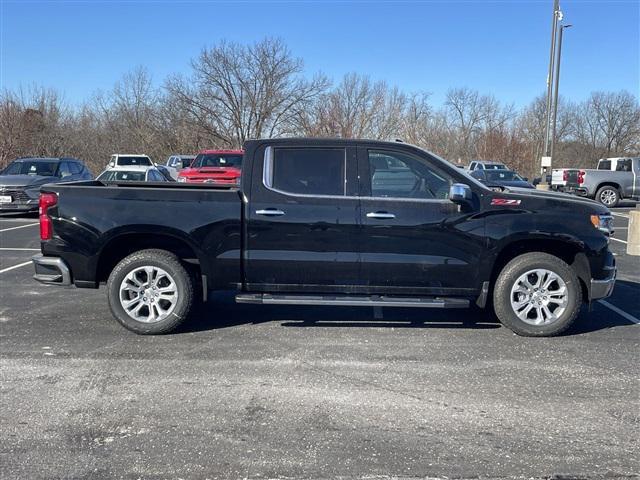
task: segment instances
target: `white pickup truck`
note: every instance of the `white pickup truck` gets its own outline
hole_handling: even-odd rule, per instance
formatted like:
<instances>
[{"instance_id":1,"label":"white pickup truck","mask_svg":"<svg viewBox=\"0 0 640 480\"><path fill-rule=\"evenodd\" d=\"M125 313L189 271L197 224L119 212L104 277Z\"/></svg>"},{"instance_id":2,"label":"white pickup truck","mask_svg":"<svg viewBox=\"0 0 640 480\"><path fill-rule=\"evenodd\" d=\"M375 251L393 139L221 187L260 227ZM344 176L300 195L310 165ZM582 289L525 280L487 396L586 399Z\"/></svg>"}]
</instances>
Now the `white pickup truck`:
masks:
<instances>
[{"instance_id":1,"label":"white pickup truck","mask_svg":"<svg viewBox=\"0 0 640 480\"><path fill-rule=\"evenodd\" d=\"M615 207L621 199L630 198L637 199L640 195L640 157L617 157L598 160L597 169L577 169L569 168L552 170L552 189L575 194L593 199L610 208Z\"/></svg>"}]
</instances>

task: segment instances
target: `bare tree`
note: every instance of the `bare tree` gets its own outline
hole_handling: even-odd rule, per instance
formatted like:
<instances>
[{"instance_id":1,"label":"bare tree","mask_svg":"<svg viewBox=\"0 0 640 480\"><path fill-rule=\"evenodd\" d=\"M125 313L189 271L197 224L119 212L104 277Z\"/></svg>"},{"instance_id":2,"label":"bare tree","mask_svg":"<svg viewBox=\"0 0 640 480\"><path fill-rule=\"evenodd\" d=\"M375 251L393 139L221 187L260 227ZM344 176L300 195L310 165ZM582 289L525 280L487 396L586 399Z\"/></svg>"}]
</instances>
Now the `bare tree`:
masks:
<instances>
[{"instance_id":1,"label":"bare tree","mask_svg":"<svg viewBox=\"0 0 640 480\"><path fill-rule=\"evenodd\" d=\"M319 75L307 81L302 75L303 64L301 59L293 57L282 41L277 39L266 39L251 46L225 42L203 51L198 59L192 61L193 74L190 78L173 77L167 81L166 88L172 97L178 100L194 119L209 135L213 142L238 147L248 138L270 137L290 133L295 116L326 89L327 80Z\"/></svg>"}]
</instances>

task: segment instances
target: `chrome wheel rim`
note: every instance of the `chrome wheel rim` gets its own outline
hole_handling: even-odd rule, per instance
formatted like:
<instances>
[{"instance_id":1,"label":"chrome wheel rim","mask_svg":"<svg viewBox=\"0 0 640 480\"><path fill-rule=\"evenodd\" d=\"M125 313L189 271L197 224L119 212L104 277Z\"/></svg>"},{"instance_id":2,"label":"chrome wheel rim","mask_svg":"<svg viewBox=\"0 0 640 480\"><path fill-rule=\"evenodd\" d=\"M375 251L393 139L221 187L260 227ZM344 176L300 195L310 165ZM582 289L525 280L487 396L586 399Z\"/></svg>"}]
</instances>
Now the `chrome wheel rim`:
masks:
<instances>
[{"instance_id":1,"label":"chrome wheel rim","mask_svg":"<svg viewBox=\"0 0 640 480\"><path fill-rule=\"evenodd\" d=\"M538 326L551 324L558 320L566 310L568 303L568 291L565 281L555 272L545 269L532 269L523 274L515 281L510 293L510 301L512 309L519 319L528 324Z\"/></svg>"},{"instance_id":2,"label":"chrome wheel rim","mask_svg":"<svg viewBox=\"0 0 640 480\"><path fill-rule=\"evenodd\" d=\"M119 299L122 307L129 317L139 322L146 323L157 323L168 317L174 311L178 298L178 291L176 283L170 274L163 269L153 266L143 266L135 269L128 273L121 283L119 291Z\"/></svg>"},{"instance_id":3,"label":"chrome wheel rim","mask_svg":"<svg viewBox=\"0 0 640 480\"><path fill-rule=\"evenodd\" d=\"M611 189L607 189L602 191L600 195L600 202L606 205L610 205L614 204L617 198L617 193L615 190Z\"/></svg>"}]
</instances>

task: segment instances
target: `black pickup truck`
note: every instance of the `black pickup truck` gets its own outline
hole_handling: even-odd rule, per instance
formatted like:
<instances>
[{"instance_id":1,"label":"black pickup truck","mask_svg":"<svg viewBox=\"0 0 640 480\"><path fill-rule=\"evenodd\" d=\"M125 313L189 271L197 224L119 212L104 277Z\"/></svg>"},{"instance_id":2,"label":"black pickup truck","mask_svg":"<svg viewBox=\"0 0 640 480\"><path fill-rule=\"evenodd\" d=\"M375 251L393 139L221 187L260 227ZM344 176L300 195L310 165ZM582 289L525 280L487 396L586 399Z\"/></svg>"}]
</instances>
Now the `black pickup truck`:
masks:
<instances>
[{"instance_id":1,"label":"black pickup truck","mask_svg":"<svg viewBox=\"0 0 640 480\"><path fill-rule=\"evenodd\" d=\"M244 144L243 172L239 188L177 183L127 183L105 184L96 181L43 186L40 201L41 255L34 257L35 279L42 283L94 288L105 282L112 315L125 327L140 334L171 332L188 317L192 304L216 290L234 290L236 302L262 304L409 307L436 308L491 307L504 325L520 335L547 336L563 333L577 317L582 303L609 296L617 276L614 258L608 248L612 220L607 208L592 201L557 193L514 188L490 189L453 165L424 150L404 143L335 139L274 139L249 141Z\"/></svg>"}]
</instances>

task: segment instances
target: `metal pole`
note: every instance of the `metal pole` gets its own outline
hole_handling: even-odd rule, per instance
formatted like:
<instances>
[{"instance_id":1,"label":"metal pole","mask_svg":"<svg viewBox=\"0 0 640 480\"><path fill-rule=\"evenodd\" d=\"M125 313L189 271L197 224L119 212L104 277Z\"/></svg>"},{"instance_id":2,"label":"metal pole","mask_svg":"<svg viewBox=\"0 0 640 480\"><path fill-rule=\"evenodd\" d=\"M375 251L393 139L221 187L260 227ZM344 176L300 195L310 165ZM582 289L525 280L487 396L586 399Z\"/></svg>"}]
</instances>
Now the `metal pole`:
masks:
<instances>
[{"instance_id":1,"label":"metal pole","mask_svg":"<svg viewBox=\"0 0 640 480\"><path fill-rule=\"evenodd\" d=\"M551 119L552 102L553 92L553 78L554 72L555 52L559 5L559 0L554 0L552 20L552 24L551 41L549 66L547 80L547 98L545 131L544 152L544 156L549 156L549 134Z\"/></svg>"},{"instance_id":2,"label":"metal pole","mask_svg":"<svg viewBox=\"0 0 640 480\"><path fill-rule=\"evenodd\" d=\"M562 48L563 34L564 29L572 26L570 25L561 25L559 30L558 47L556 64L554 94L552 128L552 133L550 143L550 155L553 163L553 158L555 146L556 129L556 125L558 105L559 80L560 76L561 52Z\"/></svg>"}]
</instances>

